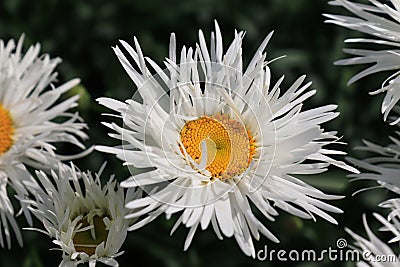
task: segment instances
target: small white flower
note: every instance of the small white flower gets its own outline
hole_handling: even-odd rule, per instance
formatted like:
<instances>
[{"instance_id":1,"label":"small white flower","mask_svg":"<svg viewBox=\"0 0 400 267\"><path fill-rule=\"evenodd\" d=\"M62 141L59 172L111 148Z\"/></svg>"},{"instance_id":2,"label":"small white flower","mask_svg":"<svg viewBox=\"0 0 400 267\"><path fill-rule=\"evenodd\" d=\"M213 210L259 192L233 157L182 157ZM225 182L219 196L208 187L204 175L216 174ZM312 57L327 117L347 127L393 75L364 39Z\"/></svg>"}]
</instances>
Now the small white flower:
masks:
<instances>
[{"instance_id":1,"label":"small white flower","mask_svg":"<svg viewBox=\"0 0 400 267\"><path fill-rule=\"evenodd\" d=\"M119 250L124 242L127 234L127 229L132 220L125 220L124 217L128 211L124 206L125 201L130 201L140 195L140 191L128 190L125 197L123 189L116 185L116 181L111 177L105 186L101 185L100 176L105 164L98 173L93 176L90 172L81 172L73 165L69 167L63 166L59 167L59 173L52 172L51 179L42 171L36 173L41 184L35 182L27 183L28 190L32 193L31 198L24 200L30 207L31 212L43 223L44 230L34 229L46 234L54 239L53 243L57 245L63 253L63 258L60 266L75 266L81 263L89 262L89 266L95 266L97 261L113 266L119 266L114 258L122 254Z\"/></svg>"},{"instance_id":2,"label":"small white flower","mask_svg":"<svg viewBox=\"0 0 400 267\"><path fill-rule=\"evenodd\" d=\"M21 200L27 192L22 181L28 181L32 178L26 168L28 166L38 169L45 169L56 168L61 160L74 158L74 156L67 157L56 154L55 144L63 142L73 144L83 149L83 144L78 140L88 138L82 130L87 127L81 120L78 114L69 112L69 109L77 106L78 95L61 101L59 97L79 83L79 79L72 80L58 87L53 86L58 74L53 70L62 61L58 58L52 59L47 54L39 55L40 49L39 43L30 47L25 54L22 53L23 41L23 35L16 45L13 39L5 43L0 39L0 213L1 217L0 224L0 245L4 246L4 236L7 241L8 247L11 247L9 224L16 235L18 242L22 246L22 238L14 217L14 211L6 189L8 184ZM23 205L22 209L31 224L31 219L27 210Z\"/></svg>"},{"instance_id":3,"label":"small white flower","mask_svg":"<svg viewBox=\"0 0 400 267\"><path fill-rule=\"evenodd\" d=\"M385 208L386 208L391 210L389 214L385 220L380 220L384 226L381 230L390 232L395 236L390 240L389 241L390 243L397 242L399 245L400 239L400 198L393 198L395 199L390 199L383 202L378 206Z\"/></svg>"},{"instance_id":4,"label":"small white flower","mask_svg":"<svg viewBox=\"0 0 400 267\"><path fill-rule=\"evenodd\" d=\"M345 229L355 240L356 249L358 250L361 256L359 257L361 261L357 262L357 267L383 267L381 266L390 267L397 267L399 263L399 258L387 244L376 237L369 227L365 215L363 217L363 223L366 231L368 235L368 239L362 237L349 229ZM382 224L388 224L388 221L378 214L374 213L375 218L379 220Z\"/></svg>"},{"instance_id":5,"label":"small white flower","mask_svg":"<svg viewBox=\"0 0 400 267\"><path fill-rule=\"evenodd\" d=\"M383 187L387 188L400 195L400 179L399 181L400 173L400 141L394 137L390 137L393 143L385 147L367 141L363 141L365 145L355 149L365 151L375 154L374 156L361 160L353 158L349 158L348 161L353 164L364 170L362 173L350 175L354 178L361 179L375 180Z\"/></svg>"},{"instance_id":6,"label":"small white flower","mask_svg":"<svg viewBox=\"0 0 400 267\"><path fill-rule=\"evenodd\" d=\"M245 255L256 257L252 237L258 240L261 233L276 243L280 241L260 222L251 209L257 208L267 219L274 221L278 208L300 217L315 220L315 214L335 224L335 219L326 212L341 212L341 210L320 200L337 199L341 196L328 195L296 178L295 174L314 174L324 172L330 164L352 171L356 170L327 156L331 154L345 154L341 151L326 149L327 145L339 142L335 132L325 132L319 125L336 117L335 105L329 105L305 111L302 110L302 102L315 94L315 90L306 91L310 83L303 85L306 76L301 77L283 94L280 88L283 77L273 86L270 80L270 71L264 50L272 34L267 36L246 69L242 67L242 41L245 32L236 32L232 43L224 54L221 32L216 22L209 50L202 32L199 32L199 41L195 49L183 47L179 58L176 54L175 35L171 35L169 56L164 63L167 68L163 70L149 58L143 56L140 46L135 37L133 47L121 40L122 47L127 51L135 65L134 67L118 46L114 50L123 66L138 88L137 100L128 100L124 103L108 98L99 98L100 103L117 112L124 122L124 128L114 124L104 124L115 131L111 136L124 142L120 147L97 146L98 150L114 154L128 165L138 169L149 168L121 183L125 187L144 187L149 196L126 203L128 208L133 209L127 218L146 216L129 229L134 230L148 223L164 213L169 217L173 214L183 211L172 230L172 233L181 223L190 229L184 247L188 249L197 228L205 229L211 224L218 238L234 236ZM157 72L152 77L148 64Z\"/></svg>"},{"instance_id":7,"label":"small white flower","mask_svg":"<svg viewBox=\"0 0 400 267\"><path fill-rule=\"evenodd\" d=\"M382 105L381 111L384 115L384 119L386 120L391 110L395 108L396 104L400 98L400 2L397 0L390 0L391 6L375 0L368 0L373 5L369 5L343 0L336 0L329 2L333 5L342 6L355 15L349 16L325 14L329 19L327 22L371 35L375 38L359 38L346 40L347 43L371 43L380 45L384 45L384 49L380 50L350 49L344 49L345 52L355 56L356 57L340 60L334 63L340 65L350 65L375 63L375 64L360 72L349 80L350 84L368 75L383 71L395 70L396 72L388 77L383 83L381 88L371 93L374 94L387 92ZM400 117L398 115L393 124L395 124L400 121Z\"/></svg>"},{"instance_id":8,"label":"small white flower","mask_svg":"<svg viewBox=\"0 0 400 267\"><path fill-rule=\"evenodd\" d=\"M351 176L357 179L376 180L380 187L386 188L400 196L400 183L399 179L400 175L400 141L395 138L391 137L393 143L385 147L380 146L364 140L365 145L356 149L373 153L374 155L361 160L349 158L348 161L364 170L360 173ZM363 254L368 256L368 258L364 258L365 262L359 262L357 266L398 266L399 257L393 253L388 246L373 235L367 224L364 216L364 224L370 240L366 240L350 231L347 231L357 240L356 244L360 247ZM386 219L377 213L373 215L384 225L379 230L391 232L394 236L388 243L392 243L397 242L398 247L400 240L400 198L393 198L380 203L379 206L383 208L390 209L390 212ZM392 261L377 261L383 257Z\"/></svg>"}]
</instances>

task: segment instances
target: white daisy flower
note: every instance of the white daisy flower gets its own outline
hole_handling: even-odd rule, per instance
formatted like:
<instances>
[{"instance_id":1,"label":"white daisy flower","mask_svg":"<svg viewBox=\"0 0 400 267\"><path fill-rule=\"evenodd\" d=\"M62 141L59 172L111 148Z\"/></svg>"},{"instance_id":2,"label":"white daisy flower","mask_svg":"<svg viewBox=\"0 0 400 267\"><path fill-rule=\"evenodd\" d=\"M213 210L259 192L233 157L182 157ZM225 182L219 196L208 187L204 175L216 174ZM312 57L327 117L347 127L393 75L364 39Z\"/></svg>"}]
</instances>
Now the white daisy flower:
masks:
<instances>
[{"instance_id":1,"label":"white daisy flower","mask_svg":"<svg viewBox=\"0 0 400 267\"><path fill-rule=\"evenodd\" d=\"M63 253L63 259L59 266L76 266L81 263L89 263L89 266L95 266L97 261L112 266L118 266L118 262L114 258L124 253L119 251L126 238L128 225L133 222L123 218L129 212L124 206L125 201L131 201L140 195L140 191L128 190L125 197L123 188L118 186L112 176L105 186L101 185L100 176L105 164L101 168L98 174L93 175L89 172L81 172L71 163L71 167L61 166L58 173L52 172L51 179L42 171L36 172L40 183L27 183L28 189L32 193L31 198L23 201L30 205L29 209L43 224L44 230L32 228L48 235Z\"/></svg>"},{"instance_id":2,"label":"white daisy flower","mask_svg":"<svg viewBox=\"0 0 400 267\"><path fill-rule=\"evenodd\" d=\"M383 208L389 209L391 210L389 214L385 220L380 220L384 226L381 230L391 232L394 236L390 241L389 239L389 243L398 242L400 241L400 198L394 198L385 201L378 205Z\"/></svg>"},{"instance_id":3,"label":"white daisy flower","mask_svg":"<svg viewBox=\"0 0 400 267\"><path fill-rule=\"evenodd\" d=\"M397 267L398 265L399 258L387 244L376 237L369 227L365 215L363 217L363 223L368 236L368 240L348 229L345 230L355 239L356 250L362 255L358 258L362 260L355 263L359 267ZM388 221L380 215L375 213L374 216L382 223L386 224Z\"/></svg>"},{"instance_id":4,"label":"white daisy flower","mask_svg":"<svg viewBox=\"0 0 400 267\"><path fill-rule=\"evenodd\" d=\"M348 161L361 169L365 170L358 174L352 174L351 176L357 179L365 179L377 181L380 185L380 187L385 187L398 194L400 194L400 179L399 181L400 173L400 140L393 137L390 137L393 143L385 147L364 140L364 146L358 147L355 149L374 153L374 156L361 160L353 158L348 158Z\"/></svg>"},{"instance_id":5,"label":"white daisy flower","mask_svg":"<svg viewBox=\"0 0 400 267\"><path fill-rule=\"evenodd\" d=\"M400 183L399 179L400 173L400 162L399 158L400 152L400 141L395 138L391 137L393 143L385 147L380 146L364 140L365 146L356 148L358 149L376 154L363 160L349 158L348 161L364 170L362 173L351 175L357 179L365 179L378 181L379 187L387 188L396 194L400 194ZM359 262L357 266L397 266L399 259L386 244L374 236L368 227L364 216L364 224L370 240L366 240L359 236L348 230L349 233L357 240L356 244L360 247L363 254L369 257L364 259L368 262ZM380 203L379 207L385 208L391 210L386 219L378 214L373 214L383 225L380 230L391 232L394 236L388 243L400 242L400 198L393 198ZM382 265L383 262L376 260L383 257L397 260L395 261L387 261Z\"/></svg>"},{"instance_id":6,"label":"white daisy flower","mask_svg":"<svg viewBox=\"0 0 400 267\"><path fill-rule=\"evenodd\" d=\"M14 211L7 190L7 185L11 186L17 196L21 199L27 193L22 181L32 179L25 166L29 166L38 169L47 169L56 167L60 160L72 158L56 154L56 144L62 142L73 144L84 149L83 145L78 139L88 138L82 130L87 127L81 120L77 113L67 112L71 108L77 106L78 95L60 102L60 96L79 83L78 79L72 80L58 87L53 86L58 74L53 70L62 61L58 58L52 59L47 54L39 55L40 49L39 43L30 47L25 54L22 53L23 35L16 45L13 39L5 43L0 39L0 186L0 245L4 246L4 236L10 249L11 244L9 224L15 233L19 244L22 245L22 238L14 217ZM25 206L24 211L29 223L32 222Z\"/></svg>"},{"instance_id":7,"label":"white daisy flower","mask_svg":"<svg viewBox=\"0 0 400 267\"><path fill-rule=\"evenodd\" d=\"M176 54L175 34L171 34L169 58L164 62L167 68L163 70L152 60L144 56L135 37L133 48L121 40L122 45L137 66L132 65L118 46L114 50L123 66L138 88L137 100L128 100L124 103L108 98L98 98L99 103L117 112L124 122L124 128L114 124L104 123L115 131L111 136L124 142L118 147L97 146L98 150L114 154L128 165L143 171L121 183L125 187L142 187L147 190L148 196L127 203L128 208L142 210L132 212L126 218L134 218L148 214L129 229L134 230L148 223L163 213L169 218L173 213L183 212L172 229L172 233L181 223L190 229L184 247L188 249L197 228L206 229L210 223L219 238L234 236L245 255L255 256L252 235L257 241L262 233L274 242L280 242L253 213L252 209L256 208L271 222L278 214L277 207L299 217L315 220L315 214L333 223L337 221L326 212L341 212L341 210L320 200L338 199L342 197L326 194L296 178L295 174L314 174L324 172L331 163L350 171L357 171L342 162L331 158L329 154L345 154L341 151L326 149L326 145L339 142L335 132L325 132L319 125L338 116L335 105L329 105L305 111L302 110L302 102L315 94L315 90L306 91L311 83L303 84L305 76L300 77L284 94L280 89L283 77L272 87L270 81L270 71L264 50L272 34L268 34L245 71L242 62L242 40L245 32L236 32L232 43L224 54L221 32L216 22L216 31L211 34L210 52L201 30L199 34L199 41L195 49L183 47L178 61ZM148 64L155 70L156 75L151 75Z\"/></svg>"},{"instance_id":8,"label":"white daisy flower","mask_svg":"<svg viewBox=\"0 0 400 267\"><path fill-rule=\"evenodd\" d=\"M384 119L386 120L390 112L396 105L400 98L400 2L397 0L390 0L391 5L382 3L375 0L368 0L373 5L369 5L343 0L337 0L329 2L333 5L341 6L351 12L354 16L349 16L325 14L329 19L327 22L372 35L375 38L358 38L344 40L348 43L371 43L385 46L385 49L379 50L351 49L345 49L344 52L355 56L351 58L337 61L334 64L341 65L350 65L375 63L375 64L360 72L349 80L349 84L371 74L383 71L395 70L396 72L389 76L383 83L381 88L371 93L374 94L387 92L382 104L381 111L384 115ZM397 118L392 124L400 122L400 118L397 114Z\"/></svg>"}]
</instances>

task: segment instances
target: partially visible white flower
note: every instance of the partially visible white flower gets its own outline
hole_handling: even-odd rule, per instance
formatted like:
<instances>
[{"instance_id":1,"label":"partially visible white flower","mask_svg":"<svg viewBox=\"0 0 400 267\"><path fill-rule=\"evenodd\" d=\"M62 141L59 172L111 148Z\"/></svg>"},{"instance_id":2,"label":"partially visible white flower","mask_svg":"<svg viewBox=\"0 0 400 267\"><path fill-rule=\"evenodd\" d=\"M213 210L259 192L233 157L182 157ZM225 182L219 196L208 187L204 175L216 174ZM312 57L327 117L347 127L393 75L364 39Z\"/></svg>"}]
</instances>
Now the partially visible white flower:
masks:
<instances>
[{"instance_id":1,"label":"partially visible white flower","mask_svg":"<svg viewBox=\"0 0 400 267\"><path fill-rule=\"evenodd\" d=\"M381 230L385 231L389 231L395 236L388 242L398 242L400 246L399 240L400 242L400 198L394 198L385 201L379 204L381 205L378 206L391 210L389 214L385 220L381 220L381 221L384 225L384 226Z\"/></svg>"},{"instance_id":2,"label":"partially visible white flower","mask_svg":"<svg viewBox=\"0 0 400 267\"><path fill-rule=\"evenodd\" d=\"M97 261L113 266L119 266L114 258L124 253L119 251L126 238L128 226L134 221L123 219L128 212L124 205L125 201L131 201L140 195L140 191L128 190L125 196L123 189L117 185L116 181L111 177L105 186L101 185L100 176L105 164L98 173L93 175L89 172L81 172L71 163L71 167L61 166L57 174L53 171L50 178L42 171L36 172L39 182L28 183L27 187L31 194L30 198L22 201L30 205L29 209L39 221L43 223L44 229L30 228L48 235L64 254L60 266L75 266L81 263L89 262L89 266L95 266Z\"/></svg>"},{"instance_id":3,"label":"partially visible white flower","mask_svg":"<svg viewBox=\"0 0 400 267\"><path fill-rule=\"evenodd\" d=\"M347 160L361 169L362 173L351 175L357 179L365 179L378 181L379 187L387 188L399 196L400 196L400 142L398 139L391 137L393 143L385 147L377 145L364 140L364 146L356 148L376 155L361 160L350 158ZM357 243L364 255L368 255L368 261L358 263L357 266L398 266L400 260L385 243L381 241L373 235L367 224L364 216L364 224L370 240L366 240L359 236L348 230L347 231L356 239ZM379 206L390 210L389 214L386 219L378 214L373 214L383 225L379 230L390 232L393 236L387 243L392 243L396 242L398 247L400 240L400 197L396 197L385 201L379 204ZM376 257L384 258L393 260L384 262L378 261Z\"/></svg>"},{"instance_id":4,"label":"partially visible white flower","mask_svg":"<svg viewBox=\"0 0 400 267\"><path fill-rule=\"evenodd\" d=\"M19 244L22 245L22 238L14 217L14 210L7 192L8 184L19 198L23 198L27 192L23 182L32 179L26 167L30 166L36 169L47 169L56 168L61 160L68 160L76 156L64 156L57 154L56 145L62 143L67 143L75 145L83 149L85 148L80 140L88 137L82 130L87 126L82 121L77 112L70 112L69 109L76 107L79 96L73 96L62 101L60 97L79 83L79 79L74 79L57 87L52 83L56 82L57 74L54 69L61 61L60 57L52 59L46 54L40 55L40 44L32 45L24 55L22 51L24 37L22 36L16 45L13 39L6 43L0 39L0 218L0 245L4 246L4 236L10 249L11 243L9 224L15 233ZM22 209L31 224L31 219L25 205Z\"/></svg>"},{"instance_id":5,"label":"partially visible white flower","mask_svg":"<svg viewBox=\"0 0 400 267\"><path fill-rule=\"evenodd\" d=\"M335 105L329 105L303 111L303 102L314 94L315 90L307 90L311 83L303 84L305 76L299 77L287 91L281 92L283 77L273 86L265 48L272 34L267 35L246 69L242 61L242 40L245 34L236 30L234 40L225 52L219 27L217 22L208 48L203 33L199 31L199 42L195 48L184 47L177 57L175 35L171 34L169 56L164 63L167 67L164 71L152 60L144 56L135 37L133 47L121 40L123 48L131 58L127 58L118 46L114 50L123 66L138 88L138 100L128 100L124 103L110 98L97 99L101 104L115 111L123 120L124 128L112 123L104 123L114 131L111 136L124 142L120 147L97 146L98 150L114 154L128 165L145 171L123 182L122 187L146 187L149 195L143 198L127 202L127 207L133 209L127 218L143 217L129 229L134 230L152 221L164 212L169 219L174 213L181 213L172 231L182 224L190 229L183 250L188 248L197 229L205 230L211 225L219 239L234 237L245 255L256 257L252 238L259 240L261 233L274 242L280 242L255 215L252 210L258 209L262 215L272 222L278 214L277 207L301 218L316 220L317 215L332 223L338 223L328 212L341 213L340 209L321 201L341 198L340 196L328 195L296 178L297 174L315 174L323 172L332 164L353 172L358 172L341 161L335 160L330 156L345 153L326 147L340 141L335 132L325 132L320 125L338 116ZM153 77L149 68L153 68L157 74ZM130 60L136 64L131 66Z\"/></svg>"},{"instance_id":6,"label":"partially visible white flower","mask_svg":"<svg viewBox=\"0 0 400 267\"><path fill-rule=\"evenodd\" d=\"M356 249L359 253L359 259L362 260L355 263L359 267L398 267L399 263L399 258L387 244L376 237L369 227L365 215L363 217L363 223L369 239L367 239L355 233L349 229L345 229L355 240ZM379 214L374 213L375 218L379 220L381 223L385 224L389 222Z\"/></svg>"},{"instance_id":7,"label":"partially visible white flower","mask_svg":"<svg viewBox=\"0 0 400 267\"><path fill-rule=\"evenodd\" d=\"M393 137L390 137L393 143L385 147L367 141L363 141L365 146L357 147L356 149L373 153L375 155L362 160L351 158L348 159L349 162L364 170L358 174L352 174L351 177L355 177L357 179L365 179L377 181L381 186L385 187L398 194L400 194L400 140Z\"/></svg>"},{"instance_id":8,"label":"partially visible white flower","mask_svg":"<svg viewBox=\"0 0 400 267\"><path fill-rule=\"evenodd\" d=\"M344 42L351 43L371 43L381 45L385 45L385 49L379 50L351 49L344 49L345 52L355 56L356 57L340 60L334 63L340 65L347 65L375 63L374 65L360 72L349 80L350 84L368 75L378 72L392 70L397 71L389 76L383 83L381 88L371 93L374 94L387 92L382 105L381 111L384 115L384 119L386 120L390 112L396 105L400 98L400 5L400 1L396 0L390 0L391 5L382 3L375 0L368 0L373 5L369 5L343 0L336 0L329 2L333 5L341 6L355 15L349 16L325 14L328 18L327 22L372 35L374 38L364 38L348 39ZM391 123L395 124L400 121L400 117L397 115L396 120Z\"/></svg>"}]
</instances>

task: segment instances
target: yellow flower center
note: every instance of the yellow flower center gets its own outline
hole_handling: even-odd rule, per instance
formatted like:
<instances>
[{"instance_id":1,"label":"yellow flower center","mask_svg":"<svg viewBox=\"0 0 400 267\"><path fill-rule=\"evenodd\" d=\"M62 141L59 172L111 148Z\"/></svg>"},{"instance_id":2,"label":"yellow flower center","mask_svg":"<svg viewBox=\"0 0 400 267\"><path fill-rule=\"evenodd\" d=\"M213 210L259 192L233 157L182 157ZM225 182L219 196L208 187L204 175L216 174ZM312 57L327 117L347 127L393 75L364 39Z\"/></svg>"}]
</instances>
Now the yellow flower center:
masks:
<instances>
[{"instance_id":1,"label":"yellow flower center","mask_svg":"<svg viewBox=\"0 0 400 267\"><path fill-rule=\"evenodd\" d=\"M13 135L14 131L13 124L11 117L8 110L6 109L0 104L0 155L1 155L8 151L12 145L13 143Z\"/></svg>"},{"instance_id":2,"label":"yellow flower center","mask_svg":"<svg viewBox=\"0 0 400 267\"><path fill-rule=\"evenodd\" d=\"M199 164L202 158L201 147L203 140L207 149L207 157L206 168L214 178L227 179L240 175L247 169L255 153L255 141L250 133L239 121L232 119L227 114L218 114L210 117L204 116L197 119L186 122L180 133L181 141L187 153Z\"/></svg>"},{"instance_id":3,"label":"yellow flower center","mask_svg":"<svg viewBox=\"0 0 400 267\"><path fill-rule=\"evenodd\" d=\"M89 223L87 219L83 219L77 224L82 223L81 228L89 226L91 224L95 228L84 231L77 232L73 238L74 247L77 252L84 252L90 256L94 254L97 246L102 242L106 242L108 235L108 231L103 221L103 217L97 215L93 217L93 222Z\"/></svg>"}]
</instances>

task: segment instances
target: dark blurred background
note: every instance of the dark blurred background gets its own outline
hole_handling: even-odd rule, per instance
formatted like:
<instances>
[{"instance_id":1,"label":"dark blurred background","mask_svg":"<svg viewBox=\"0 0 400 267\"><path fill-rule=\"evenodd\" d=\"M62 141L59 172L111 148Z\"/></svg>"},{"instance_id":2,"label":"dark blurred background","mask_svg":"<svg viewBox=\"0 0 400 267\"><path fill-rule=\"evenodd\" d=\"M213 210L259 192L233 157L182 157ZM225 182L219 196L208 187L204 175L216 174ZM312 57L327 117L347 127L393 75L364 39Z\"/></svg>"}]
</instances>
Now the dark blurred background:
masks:
<instances>
[{"instance_id":1,"label":"dark blurred background","mask_svg":"<svg viewBox=\"0 0 400 267\"><path fill-rule=\"evenodd\" d=\"M327 1L303 0L240 0L136 1L129 0L113 1L68 1L46 0L27 1L17 0L1 0L0 5L0 39L7 40L11 38L18 39L22 32L26 34L25 48L37 42L42 43L42 52L63 58L63 63L58 67L60 83L79 76L83 82L74 92L81 94L80 113L90 127L88 144L119 144L107 136L108 130L99 123L105 119L100 114L107 111L96 103L95 99L101 96L108 96L122 101L133 96L136 88L119 63L111 48L121 39L133 43L133 36L137 37L144 53L160 64L168 53L169 36L172 31L176 33L179 48L184 44L193 46L197 40L198 29L202 29L208 37L214 26L213 20L217 19L222 30L225 47L231 42L236 28L247 32L244 42L243 55L245 62L249 61L264 38L272 29L275 33L267 48L269 60L282 55L288 56L271 64L273 82L285 73L285 89L300 75L305 74L319 92L305 104L307 108L333 103L338 104L341 116L324 125L326 129L338 131L349 145L339 147L353 156L359 157L364 155L352 150L365 139L385 145L389 142L388 135L394 130L384 125L380 111L380 105L384 95L370 96L368 92L380 86L384 79L383 75L368 77L352 86L347 86L347 82L361 67L341 67L332 65L335 60L345 57L342 51L344 38L361 36L354 32L324 23L323 13L346 13L340 8L329 6ZM344 210L344 214L334 214L340 225L333 225L319 218L316 222L299 219L282 211L274 223L262 219L269 229L280 238L281 243L277 245L264 238L255 242L256 251L267 245L269 249L308 249L323 250L329 247L336 248L336 240L341 237L353 242L344 231L344 226L365 235L361 220L362 213L367 213L371 226L377 231L377 225L372 218L371 211L382 211L376 206L379 202L390 197L389 193L381 188L351 196L358 189L375 185L364 181L350 182L345 172L333 168L325 174L301 178L328 193L346 196L343 200L329 202ZM119 257L120 266L158 266L162 267L205 266L276 266L277 262L260 261L244 256L233 238L219 241L212 230L198 231L189 250L183 253L183 245L188 231L182 227L170 238L169 232L177 216L169 221L161 217L154 222L135 232L130 232L123 248L126 253ZM15 241L11 250L0 249L0 266L21 266L26 267L57 266L61 259L60 251L48 251L54 246L49 238L36 232L24 231L24 247L20 249ZM103 161L108 161L108 175L115 172L118 180L125 180L130 174L112 155L105 155L95 152L89 156L76 162L81 169L97 170ZM355 266L350 262L325 262L279 263L283 266ZM20 219L21 224L26 226L25 220Z\"/></svg>"}]
</instances>

